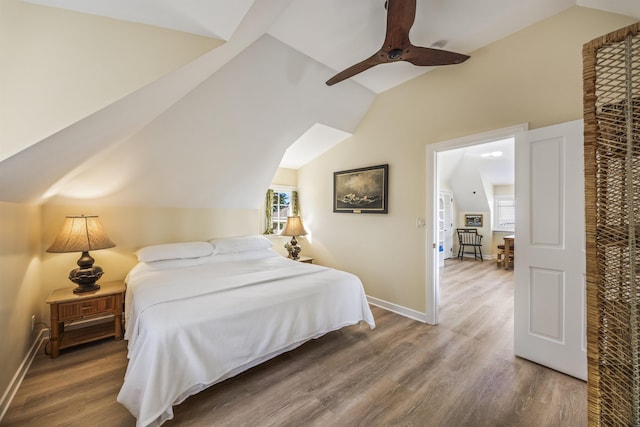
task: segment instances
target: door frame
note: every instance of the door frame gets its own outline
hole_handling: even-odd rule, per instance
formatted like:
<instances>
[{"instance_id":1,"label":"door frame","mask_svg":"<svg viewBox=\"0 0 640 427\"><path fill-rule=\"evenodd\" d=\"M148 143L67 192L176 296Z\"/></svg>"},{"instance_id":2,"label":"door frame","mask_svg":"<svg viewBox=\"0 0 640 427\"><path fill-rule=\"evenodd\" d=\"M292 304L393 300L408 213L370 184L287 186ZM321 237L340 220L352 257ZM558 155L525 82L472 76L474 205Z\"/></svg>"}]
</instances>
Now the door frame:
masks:
<instances>
[{"instance_id":1,"label":"door frame","mask_svg":"<svg viewBox=\"0 0 640 427\"><path fill-rule=\"evenodd\" d=\"M438 325L438 312L440 292L437 239L438 241L438 218L437 214L439 193L438 195L439 182L437 153L443 151L447 151L452 149L468 147L511 137L517 141L516 136L528 130L528 122L503 128L426 145L426 237L425 242L426 246L425 297L425 322L434 325Z\"/></svg>"}]
</instances>

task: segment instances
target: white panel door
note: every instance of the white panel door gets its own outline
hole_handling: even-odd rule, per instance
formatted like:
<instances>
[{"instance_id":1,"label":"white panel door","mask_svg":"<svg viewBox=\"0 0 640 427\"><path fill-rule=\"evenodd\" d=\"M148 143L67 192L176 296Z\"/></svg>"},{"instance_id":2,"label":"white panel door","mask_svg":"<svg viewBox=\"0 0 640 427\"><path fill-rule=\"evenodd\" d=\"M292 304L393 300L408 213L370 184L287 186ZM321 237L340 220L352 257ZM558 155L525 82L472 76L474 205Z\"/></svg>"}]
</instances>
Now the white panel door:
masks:
<instances>
[{"instance_id":1,"label":"white panel door","mask_svg":"<svg viewBox=\"0 0 640 427\"><path fill-rule=\"evenodd\" d=\"M587 376L585 296L585 251L583 129L582 120L524 132L516 141L516 185L515 292L515 351L516 355L584 380Z\"/></svg>"}]
</instances>

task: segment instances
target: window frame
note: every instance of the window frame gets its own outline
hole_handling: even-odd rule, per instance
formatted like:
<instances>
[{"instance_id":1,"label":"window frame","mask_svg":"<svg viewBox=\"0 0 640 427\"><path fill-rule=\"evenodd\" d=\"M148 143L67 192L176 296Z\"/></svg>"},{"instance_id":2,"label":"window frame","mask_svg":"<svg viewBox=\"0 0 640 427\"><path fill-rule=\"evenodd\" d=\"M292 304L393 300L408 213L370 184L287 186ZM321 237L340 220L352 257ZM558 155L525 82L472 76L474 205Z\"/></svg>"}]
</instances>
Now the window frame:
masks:
<instances>
[{"instance_id":1,"label":"window frame","mask_svg":"<svg viewBox=\"0 0 640 427\"><path fill-rule=\"evenodd\" d=\"M280 220L277 218L281 218L280 211L282 206L287 206L291 209L292 205L292 195L293 191L297 191L295 187L283 186L279 186L275 187L273 186L269 188L276 194L287 193L289 200L289 205L284 205L281 203L277 203L277 210L273 211L274 207L276 206L272 200L270 204L272 211L271 227L272 227L274 235L280 235L286 223L286 217L285 215L284 220ZM288 216L292 215L290 210L289 212Z\"/></svg>"},{"instance_id":2,"label":"window frame","mask_svg":"<svg viewBox=\"0 0 640 427\"><path fill-rule=\"evenodd\" d=\"M500 195L494 197L494 204L493 227L493 231L506 232L515 232L515 195ZM513 208L513 227L510 228L501 226L501 218L500 214L501 210L500 207L500 203L505 201L510 201Z\"/></svg>"}]
</instances>

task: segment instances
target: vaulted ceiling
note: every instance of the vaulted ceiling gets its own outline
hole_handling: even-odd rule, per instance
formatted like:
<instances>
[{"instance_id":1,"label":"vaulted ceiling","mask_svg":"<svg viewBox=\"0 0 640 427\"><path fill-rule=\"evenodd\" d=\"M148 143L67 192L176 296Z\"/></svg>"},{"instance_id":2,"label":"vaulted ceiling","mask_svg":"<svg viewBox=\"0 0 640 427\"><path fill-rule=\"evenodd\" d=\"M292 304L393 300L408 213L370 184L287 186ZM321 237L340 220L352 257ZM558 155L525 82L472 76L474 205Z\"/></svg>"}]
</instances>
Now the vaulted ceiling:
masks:
<instances>
[{"instance_id":1,"label":"vaulted ceiling","mask_svg":"<svg viewBox=\"0 0 640 427\"><path fill-rule=\"evenodd\" d=\"M182 42L174 48L182 52L190 41L200 44L176 66L165 64L158 76L148 71L147 78L125 85L127 75L116 79L113 72L89 74L89 85L105 89L100 102L82 104L84 89L56 95L62 106L67 94L73 93L73 113L66 116L54 108L37 110L37 104L13 108L0 119L12 125L28 113L34 116L10 127L12 134L0 133L0 201L41 202L50 198L78 202L89 199L93 202L155 206L256 208L278 165L296 168L353 133L376 97L380 93L430 70L403 62L379 66L329 88L324 82L337 72L371 55L383 44L386 15L383 0L301 0L109 0L0 0L2 10L16 13L14 19L37 22L29 17L44 9L67 14L71 23L89 22L97 14L114 35L119 33L123 21L140 29L135 42L160 35L156 28L171 29L161 35ZM473 0L418 0L416 21L411 33L413 44L427 46L445 43L445 49L473 55L474 50L576 4L576 0L495 0L479 3ZM33 27L10 43L0 28L3 76L22 79L28 70L3 71L20 52L29 52L32 41L56 36ZM578 5L640 17L636 0L577 0ZM44 68L30 77L31 87L55 87ZM148 61L148 50L124 59L137 70ZM55 52L63 51L82 62L84 51L70 51L60 42ZM74 38L89 37L96 25L86 25ZM67 60L59 55L48 58L51 64ZM3 81L1 91L14 87L12 81Z\"/></svg>"}]
</instances>

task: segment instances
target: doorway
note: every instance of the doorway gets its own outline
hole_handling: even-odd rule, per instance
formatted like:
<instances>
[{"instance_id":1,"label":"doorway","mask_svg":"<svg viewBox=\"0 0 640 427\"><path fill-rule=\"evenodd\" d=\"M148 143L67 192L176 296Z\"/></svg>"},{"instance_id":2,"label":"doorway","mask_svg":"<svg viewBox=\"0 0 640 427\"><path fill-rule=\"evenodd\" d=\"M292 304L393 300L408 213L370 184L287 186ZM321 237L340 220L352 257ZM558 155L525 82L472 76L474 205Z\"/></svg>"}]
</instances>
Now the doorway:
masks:
<instances>
[{"instance_id":1,"label":"doorway","mask_svg":"<svg viewBox=\"0 0 640 427\"><path fill-rule=\"evenodd\" d=\"M438 209L440 198L440 194L443 189L440 177L448 173L461 174L461 169L457 166L450 165L452 171L444 171L443 156L452 155L460 155L453 150L465 149L478 153L483 150L477 148L484 144L515 137L528 129L527 123L520 125L456 139L439 142L427 146L427 233L427 254L434 254L426 258L426 309L425 318L427 323L438 324L438 311L440 296L440 260L438 243L440 239L439 231L440 227ZM480 179L468 176L455 185L459 187L453 191L453 199L458 208L458 215L467 210L472 211L486 209L482 212L488 212L487 221L490 221L491 213L494 207L488 205L486 201L489 194L493 200L493 190L484 185ZM459 206L457 192L472 194L471 200L468 205ZM490 222L483 222L483 229L492 230ZM484 207L476 204L481 198L485 198ZM455 218L453 229L456 228L457 218ZM470 209L461 209L466 206Z\"/></svg>"}]
</instances>

